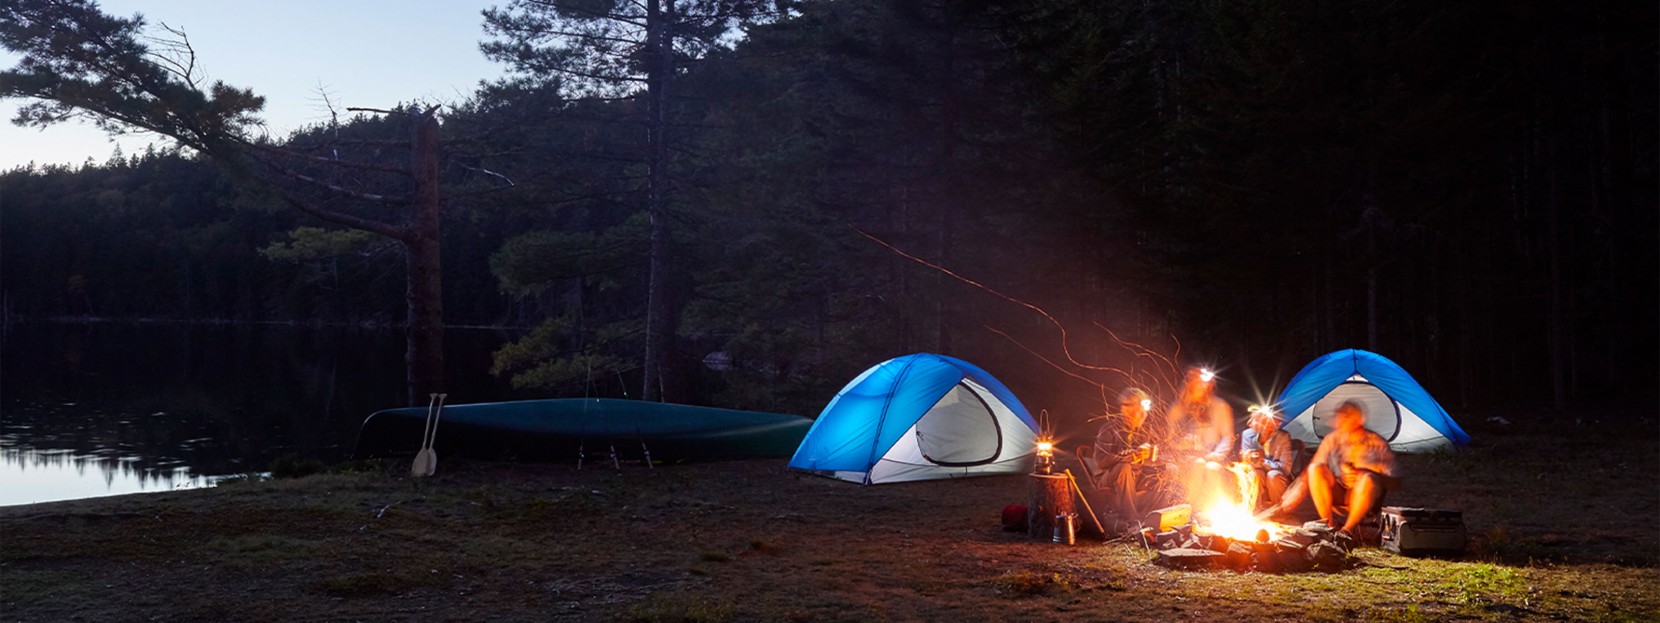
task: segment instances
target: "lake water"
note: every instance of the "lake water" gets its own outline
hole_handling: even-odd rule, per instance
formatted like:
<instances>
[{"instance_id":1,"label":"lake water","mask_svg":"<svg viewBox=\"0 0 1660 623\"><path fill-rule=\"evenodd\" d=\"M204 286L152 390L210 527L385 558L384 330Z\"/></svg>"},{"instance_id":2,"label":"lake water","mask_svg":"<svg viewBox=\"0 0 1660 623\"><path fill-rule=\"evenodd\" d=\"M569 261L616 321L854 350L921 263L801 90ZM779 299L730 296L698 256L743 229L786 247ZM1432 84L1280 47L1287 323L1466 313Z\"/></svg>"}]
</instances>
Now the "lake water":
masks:
<instances>
[{"instance_id":1,"label":"lake water","mask_svg":"<svg viewBox=\"0 0 1660 623\"><path fill-rule=\"evenodd\" d=\"M13 323L5 329L0 345L0 506L212 485L223 476L265 472L276 458L292 455L332 463L349 458L360 422L375 410L405 405L402 331L268 326ZM487 373L491 352L512 337L496 330L448 330L446 359L451 371L451 403L527 398Z\"/></svg>"}]
</instances>

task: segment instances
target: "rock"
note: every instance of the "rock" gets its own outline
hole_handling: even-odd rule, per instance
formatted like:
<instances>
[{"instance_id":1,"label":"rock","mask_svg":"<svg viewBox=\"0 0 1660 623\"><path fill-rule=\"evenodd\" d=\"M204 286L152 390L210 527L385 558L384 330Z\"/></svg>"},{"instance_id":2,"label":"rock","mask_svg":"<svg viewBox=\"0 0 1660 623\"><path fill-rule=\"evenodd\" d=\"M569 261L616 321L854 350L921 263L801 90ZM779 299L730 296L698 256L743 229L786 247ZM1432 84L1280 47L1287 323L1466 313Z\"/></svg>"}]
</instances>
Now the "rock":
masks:
<instances>
[{"instance_id":1,"label":"rock","mask_svg":"<svg viewBox=\"0 0 1660 623\"><path fill-rule=\"evenodd\" d=\"M1231 568L1239 570L1245 570L1252 567L1252 558L1254 553L1254 548L1244 543L1236 542L1229 544L1225 556L1225 562Z\"/></svg>"},{"instance_id":2,"label":"rock","mask_svg":"<svg viewBox=\"0 0 1660 623\"><path fill-rule=\"evenodd\" d=\"M1305 532L1316 538L1320 538L1334 533L1335 529L1320 520L1315 520L1304 523L1299 532Z\"/></svg>"},{"instance_id":3,"label":"rock","mask_svg":"<svg viewBox=\"0 0 1660 623\"><path fill-rule=\"evenodd\" d=\"M1276 549L1258 552L1253 559L1253 568L1261 571L1277 573L1290 573L1306 571L1312 567L1312 563L1302 547L1289 549Z\"/></svg>"},{"instance_id":4,"label":"rock","mask_svg":"<svg viewBox=\"0 0 1660 623\"><path fill-rule=\"evenodd\" d=\"M1211 550L1191 548L1176 548L1158 552L1155 563L1172 569L1198 569L1213 568L1224 560L1225 554Z\"/></svg>"},{"instance_id":5,"label":"rock","mask_svg":"<svg viewBox=\"0 0 1660 623\"><path fill-rule=\"evenodd\" d=\"M1322 533L1314 530L1300 528L1294 531L1290 531L1281 538L1282 541L1287 540L1295 542L1301 546L1305 547L1313 543L1322 537Z\"/></svg>"},{"instance_id":6,"label":"rock","mask_svg":"<svg viewBox=\"0 0 1660 623\"><path fill-rule=\"evenodd\" d=\"M1306 550L1307 558L1315 568L1329 572L1339 571L1347 565L1348 552L1333 543L1322 541L1309 546Z\"/></svg>"}]
</instances>

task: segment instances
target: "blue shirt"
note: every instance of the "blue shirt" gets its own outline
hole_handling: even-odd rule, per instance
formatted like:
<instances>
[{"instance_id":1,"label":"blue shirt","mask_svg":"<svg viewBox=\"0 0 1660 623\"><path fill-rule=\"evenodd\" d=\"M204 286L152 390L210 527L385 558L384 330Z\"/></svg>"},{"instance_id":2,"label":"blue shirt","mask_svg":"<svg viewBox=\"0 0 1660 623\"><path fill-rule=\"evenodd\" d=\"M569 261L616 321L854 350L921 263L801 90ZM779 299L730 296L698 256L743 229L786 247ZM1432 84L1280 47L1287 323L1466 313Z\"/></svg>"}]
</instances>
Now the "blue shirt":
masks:
<instances>
[{"instance_id":1,"label":"blue shirt","mask_svg":"<svg viewBox=\"0 0 1660 623\"><path fill-rule=\"evenodd\" d=\"M1267 438L1266 449L1256 430L1252 428L1247 428L1241 433L1240 446L1241 454L1248 450L1256 450L1262 453L1266 469L1288 473L1293 460L1289 437L1282 431L1276 431Z\"/></svg>"}]
</instances>

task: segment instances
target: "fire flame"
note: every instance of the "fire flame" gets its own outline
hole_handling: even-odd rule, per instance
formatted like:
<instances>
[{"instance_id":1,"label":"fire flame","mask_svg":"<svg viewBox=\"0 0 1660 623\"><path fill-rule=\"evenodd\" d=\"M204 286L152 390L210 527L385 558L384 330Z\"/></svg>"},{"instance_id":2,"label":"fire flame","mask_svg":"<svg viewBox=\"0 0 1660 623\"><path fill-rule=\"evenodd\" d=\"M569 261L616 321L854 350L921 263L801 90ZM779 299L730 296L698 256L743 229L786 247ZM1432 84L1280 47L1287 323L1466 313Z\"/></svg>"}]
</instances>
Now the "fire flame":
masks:
<instances>
[{"instance_id":1,"label":"fire flame","mask_svg":"<svg viewBox=\"0 0 1660 623\"><path fill-rule=\"evenodd\" d=\"M1220 492L1213 495L1209 504L1205 505L1199 514L1196 528L1203 533L1219 535L1235 540L1256 541L1265 533L1269 540L1277 539L1282 531L1281 526L1272 522L1260 521L1255 518L1252 511L1256 505L1258 490L1255 471L1247 463L1239 462L1226 467L1236 475L1239 489L1239 500L1235 501L1232 497Z\"/></svg>"}]
</instances>

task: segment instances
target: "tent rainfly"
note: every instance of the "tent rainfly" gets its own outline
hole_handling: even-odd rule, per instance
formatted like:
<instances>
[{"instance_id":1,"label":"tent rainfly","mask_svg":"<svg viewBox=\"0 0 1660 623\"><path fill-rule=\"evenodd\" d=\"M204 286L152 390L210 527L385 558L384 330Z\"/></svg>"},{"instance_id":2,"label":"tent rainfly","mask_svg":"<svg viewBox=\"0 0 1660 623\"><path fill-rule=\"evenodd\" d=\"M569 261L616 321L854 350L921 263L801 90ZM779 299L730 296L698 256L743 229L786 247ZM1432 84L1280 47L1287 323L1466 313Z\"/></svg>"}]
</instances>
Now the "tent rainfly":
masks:
<instances>
[{"instance_id":1,"label":"tent rainfly","mask_svg":"<svg viewBox=\"0 0 1660 623\"><path fill-rule=\"evenodd\" d=\"M975 365L953 357L923 353L894 358L870 368L851 381L829 403L811 427L788 465L792 468L849 481L869 484L1027 472L1040 428L1025 407L1002 383Z\"/></svg>"},{"instance_id":2,"label":"tent rainfly","mask_svg":"<svg viewBox=\"0 0 1660 623\"><path fill-rule=\"evenodd\" d=\"M1358 402L1366 416L1366 427L1384 437L1394 451L1405 453L1425 452L1467 444L1470 438L1440 405L1401 367L1381 355L1359 349L1347 349L1327 354L1308 364L1293 378L1278 399L1279 408L1288 418L1281 427L1295 438L1314 445L1331 430L1331 418L1337 407L1350 400Z\"/></svg>"}]
</instances>

